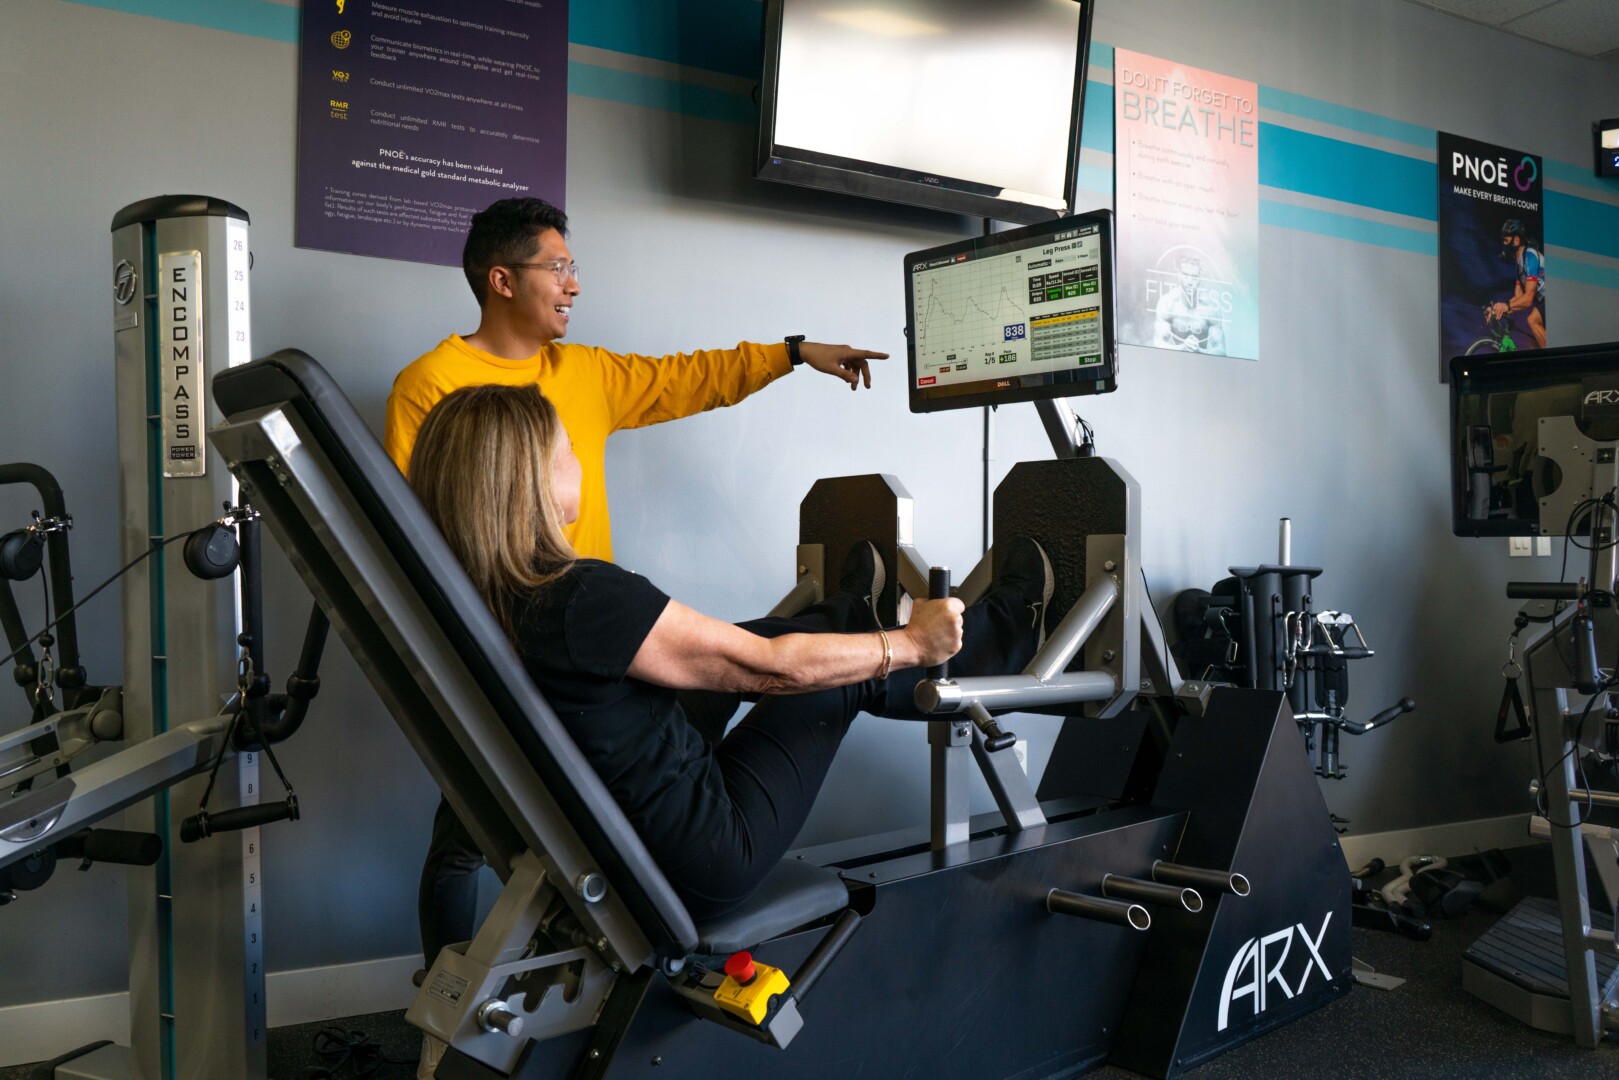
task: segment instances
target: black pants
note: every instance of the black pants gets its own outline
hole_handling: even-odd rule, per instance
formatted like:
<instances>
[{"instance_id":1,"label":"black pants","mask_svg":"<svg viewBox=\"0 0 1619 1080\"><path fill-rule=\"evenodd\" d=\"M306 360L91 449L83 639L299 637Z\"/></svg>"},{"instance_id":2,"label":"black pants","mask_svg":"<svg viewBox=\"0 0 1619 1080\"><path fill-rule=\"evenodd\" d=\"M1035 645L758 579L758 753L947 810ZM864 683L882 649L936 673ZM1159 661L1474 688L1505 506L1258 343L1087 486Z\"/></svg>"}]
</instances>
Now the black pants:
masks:
<instances>
[{"instance_id":1,"label":"black pants","mask_svg":"<svg viewBox=\"0 0 1619 1080\"><path fill-rule=\"evenodd\" d=\"M682 693L681 704L693 724L710 740L731 806L728 827L691 858L663 869L695 919L701 921L729 911L745 900L788 850L804 824L835 755L854 718L862 712L895 719L926 720L913 704L913 692L926 671L916 668L896 671L888 678L805 694L763 697L728 735L720 736L741 700L736 694ZM471 939L476 916L477 873L484 857L449 805L441 798L421 879L418 906L424 954L428 967L444 945ZM1014 590L996 589L966 611L963 648L951 662L956 674L1002 674L1020 671L1032 657L1037 643L1031 610ZM738 625L767 638L798 632L857 632L876 629L871 611L854 596L835 594L796 617L756 620Z\"/></svg>"}]
</instances>

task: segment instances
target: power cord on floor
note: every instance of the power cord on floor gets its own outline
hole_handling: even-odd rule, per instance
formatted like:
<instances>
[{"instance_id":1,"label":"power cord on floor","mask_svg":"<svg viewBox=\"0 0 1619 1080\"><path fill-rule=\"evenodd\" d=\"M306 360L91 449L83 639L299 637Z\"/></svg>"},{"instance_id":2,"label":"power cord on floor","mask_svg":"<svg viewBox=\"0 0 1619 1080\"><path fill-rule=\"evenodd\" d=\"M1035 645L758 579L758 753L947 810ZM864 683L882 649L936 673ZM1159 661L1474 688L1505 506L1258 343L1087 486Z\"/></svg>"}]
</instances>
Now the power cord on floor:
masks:
<instances>
[{"instance_id":1,"label":"power cord on floor","mask_svg":"<svg viewBox=\"0 0 1619 1080\"><path fill-rule=\"evenodd\" d=\"M298 1075L298 1080L337 1080L341 1077L365 1078L377 1076L384 1065L416 1067L416 1058L393 1058L386 1055L380 1042L363 1032L332 1025L321 1029L313 1036L312 1049L315 1055L322 1059L323 1064L307 1066Z\"/></svg>"}]
</instances>

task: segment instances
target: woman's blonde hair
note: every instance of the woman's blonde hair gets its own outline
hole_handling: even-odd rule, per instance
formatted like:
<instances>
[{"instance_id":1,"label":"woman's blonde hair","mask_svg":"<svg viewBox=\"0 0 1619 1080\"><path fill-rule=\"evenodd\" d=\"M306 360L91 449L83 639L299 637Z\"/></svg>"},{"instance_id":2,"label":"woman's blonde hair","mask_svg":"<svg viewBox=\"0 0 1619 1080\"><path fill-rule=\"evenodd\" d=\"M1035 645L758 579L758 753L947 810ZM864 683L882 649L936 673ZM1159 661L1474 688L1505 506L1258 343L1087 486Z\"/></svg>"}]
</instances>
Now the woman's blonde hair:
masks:
<instances>
[{"instance_id":1,"label":"woman's blonde hair","mask_svg":"<svg viewBox=\"0 0 1619 1080\"><path fill-rule=\"evenodd\" d=\"M478 590L508 633L512 632L512 600L560 578L577 557L563 531L563 517L553 490L550 462L565 433L554 408L534 384L518 386L486 385L461 388L442 398L427 415L417 435L407 470L410 484Z\"/></svg>"}]
</instances>

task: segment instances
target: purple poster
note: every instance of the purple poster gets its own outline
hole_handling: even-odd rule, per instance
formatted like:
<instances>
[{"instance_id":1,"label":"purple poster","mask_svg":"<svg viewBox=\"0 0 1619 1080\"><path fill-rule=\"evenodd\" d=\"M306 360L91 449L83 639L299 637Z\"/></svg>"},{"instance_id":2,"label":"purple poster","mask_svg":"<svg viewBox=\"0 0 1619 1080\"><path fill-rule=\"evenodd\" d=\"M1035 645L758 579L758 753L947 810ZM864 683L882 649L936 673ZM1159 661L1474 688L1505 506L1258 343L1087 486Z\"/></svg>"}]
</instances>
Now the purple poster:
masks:
<instances>
[{"instance_id":1,"label":"purple poster","mask_svg":"<svg viewBox=\"0 0 1619 1080\"><path fill-rule=\"evenodd\" d=\"M567 0L306 0L303 4L295 244L302 247L457 266L471 215L500 198L532 195L563 206L567 107Z\"/></svg>"},{"instance_id":2,"label":"purple poster","mask_svg":"<svg viewBox=\"0 0 1619 1080\"><path fill-rule=\"evenodd\" d=\"M1441 132L1437 133L1440 318L1440 380L1448 382L1448 360L1454 356L1545 348L1547 344L1546 302L1547 268L1542 246L1544 213L1541 157Z\"/></svg>"}]
</instances>

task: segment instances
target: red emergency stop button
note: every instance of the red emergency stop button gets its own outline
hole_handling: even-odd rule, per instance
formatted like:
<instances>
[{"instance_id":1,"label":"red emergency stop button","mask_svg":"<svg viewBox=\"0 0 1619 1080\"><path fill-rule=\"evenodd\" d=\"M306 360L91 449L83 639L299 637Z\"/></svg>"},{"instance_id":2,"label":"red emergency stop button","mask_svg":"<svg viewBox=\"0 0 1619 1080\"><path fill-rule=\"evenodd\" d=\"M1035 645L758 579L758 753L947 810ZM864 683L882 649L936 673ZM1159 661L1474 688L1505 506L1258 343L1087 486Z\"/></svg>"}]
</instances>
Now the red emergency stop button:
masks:
<instances>
[{"instance_id":1,"label":"red emergency stop button","mask_svg":"<svg viewBox=\"0 0 1619 1080\"><path fill-rule=\"evenodd\" d=\"M731 977L740 985L745 986L750 984L755 979L756 973L751 954L746 951L739 951L727 959L724 968L725 974Z\"/></svg>"}]
</instances>

